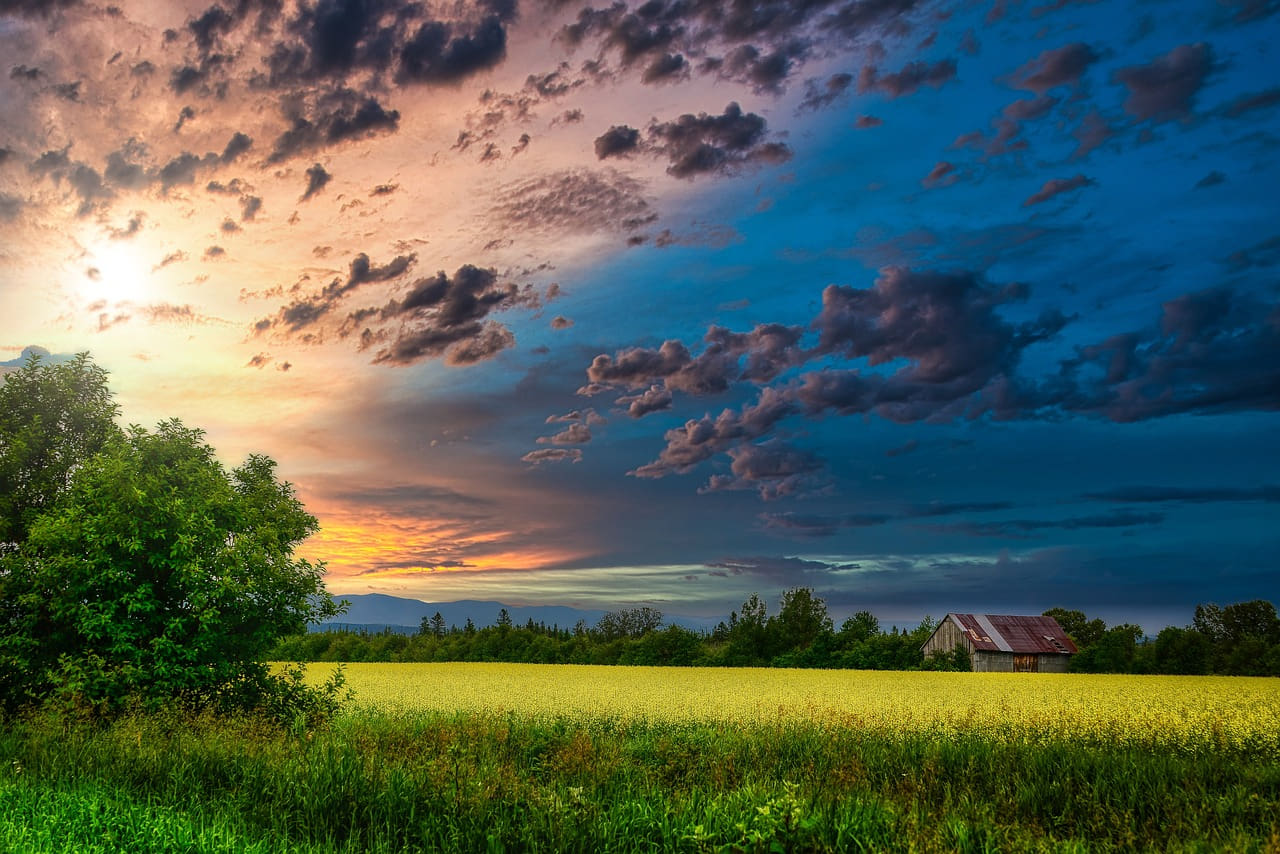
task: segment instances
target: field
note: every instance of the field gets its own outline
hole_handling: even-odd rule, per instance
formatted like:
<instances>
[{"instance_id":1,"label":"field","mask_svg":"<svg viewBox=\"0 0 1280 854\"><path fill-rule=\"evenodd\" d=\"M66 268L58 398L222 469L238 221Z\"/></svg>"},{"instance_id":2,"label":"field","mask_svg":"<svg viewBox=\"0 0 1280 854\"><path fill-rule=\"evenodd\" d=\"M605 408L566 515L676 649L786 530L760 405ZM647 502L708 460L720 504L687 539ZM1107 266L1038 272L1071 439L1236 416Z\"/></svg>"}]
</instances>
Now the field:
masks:
<instances>
[{"instance_id":1,"label":"field","mask_svg":"<svg viewBox=\"0 0 1280 854\"><path fill-rule=\"evenodd\" d=\"M1127 745L1182 752L1228 751L1280 759L1280 680L1261 678L1051 674L949 673L729 668L670 668L458 663L430 664L353 664L342 667L358 702L384 712L461 711L578 720L643 721L666 724L812 724L830 728L948 738L967 734L1003 742L1065 740L1105 746ZM309 672L316 681L329 675L333 667L313 664Z\"/></svg>"},{"instance_id":2,"label":"field","mask_svg":"<svg viewBox=\"0 0 1280 854\"><path fill-rule=\"evenodd\" d=\"M258 721L147 715L97 727L38 717L0 730L0 851L276 852L521 851L1280 851L1280 680L1183 677L1113 677L451 664L409 665L348 665L348 685L356 691L353 708L321 728L302 721L284 730Z\"/></svg>"}]
</instances>

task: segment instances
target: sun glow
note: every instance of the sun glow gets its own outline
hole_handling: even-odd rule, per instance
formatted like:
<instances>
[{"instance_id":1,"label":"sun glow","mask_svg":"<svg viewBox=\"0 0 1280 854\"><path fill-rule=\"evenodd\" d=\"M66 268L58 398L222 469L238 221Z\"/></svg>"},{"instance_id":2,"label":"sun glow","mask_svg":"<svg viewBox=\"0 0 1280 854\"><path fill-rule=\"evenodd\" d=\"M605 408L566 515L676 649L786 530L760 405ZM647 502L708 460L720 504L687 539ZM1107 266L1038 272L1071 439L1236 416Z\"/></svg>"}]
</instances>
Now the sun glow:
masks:
<instances>
[{"instance_id":1,"label":"sun glow","mask_svg":"<svg viewBox=\"0 0 1280 854\"><path fill-rule=\"evenodd\" d=\"M146 298L148 290L149 268L135 246L121 241L112 241L94 246L85 252L85 266L80 293L91 302L106 301L112 303L138 302Z\"/></svg>"}]
</instances>

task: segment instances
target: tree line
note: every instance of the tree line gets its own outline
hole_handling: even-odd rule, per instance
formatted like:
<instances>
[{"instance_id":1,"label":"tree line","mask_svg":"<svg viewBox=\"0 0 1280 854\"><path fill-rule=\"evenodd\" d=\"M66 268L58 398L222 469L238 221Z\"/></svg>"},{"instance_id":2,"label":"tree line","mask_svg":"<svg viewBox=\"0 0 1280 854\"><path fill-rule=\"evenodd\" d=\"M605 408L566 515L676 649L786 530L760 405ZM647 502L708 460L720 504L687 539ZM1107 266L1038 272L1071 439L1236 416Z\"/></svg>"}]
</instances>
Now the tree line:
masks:
<instances>
[{"instance_id":1,"label":"tree line","mask_svg":"<svg viewBox=\"0 0 1280 854\"><path fill-rule=\"evenodd\" d=\"M777 613L769 614L766 603L755 593L711 631L696 631L665 621L662 612L646 607L608 612L592 627L581 621L572 628L532 621L516 626L503 608L492 626L477 627L469 618L463 626L447 626L440 612L424 618L415 634L332 629L282 639L268 655L282 661L515 662L561 664L808 667L889 670L970 670L971 663L963 648L926 659L920 650L938 625L930 616L910 630L885 629L870 611L859 611L836 628L822 599L810 588L800 587L783 592ZM1079 648L1069 667L1075 672L1181 674L1280 675L1280 620L1272 603L1260 600L1229 605L1199 604L1192 626L1167 628L1148 638L1140 627L1125 623L1108 628L1102 619L1088 619L1082 611L1054 608L1043 613L1056 619Z\"/></svg>"}]
</instances>

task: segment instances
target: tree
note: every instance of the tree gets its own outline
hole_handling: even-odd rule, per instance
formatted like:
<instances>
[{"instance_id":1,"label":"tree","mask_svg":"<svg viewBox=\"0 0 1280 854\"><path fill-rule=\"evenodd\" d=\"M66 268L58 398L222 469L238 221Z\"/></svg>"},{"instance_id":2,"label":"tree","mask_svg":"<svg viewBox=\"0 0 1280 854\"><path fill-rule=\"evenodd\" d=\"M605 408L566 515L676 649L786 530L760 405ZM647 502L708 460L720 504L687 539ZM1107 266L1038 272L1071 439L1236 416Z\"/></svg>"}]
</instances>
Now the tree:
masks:
<instances>
[{"instance_id":1,"label":"tree","mask_svg":"<svg viewBox=\"0 0 1280 854\"><path fill-rule=\"evenodd\" d=\"M188 707L263 707L288 699L305 700L306 688L273 676L261 659L280 637L305 630L306 625L341 613L323 586L323 565L293 557L293 549L317 529L316 519L305 512L291 485L276 480L274 461L254 454L239 468L227 472L204 441L204 433L173 420L161 423L153 433L135 426L96 455L73 463L68 485L53 504L27 522L27 539L3 559L3 621L0 625L0 664L16 664L18 676L0 687L7 705L38 702L54 694L81 708L110 713L137 699L152 707L176 701Z\"/></svg>"},{"instance_id":2,"label":"tree","mask_svg":"<svg viewBox=\"0 0 1280 854\"><path fill-rule=\"evenodd\" d=\"M1106 631L1105 621L1098 619L1088 620L1082 611L1073 609L1052 608L1043 612L1043 616L1054 618L1079 649L1083 650L1100 640Z\"/></svg>"},{"instance_id":3,"label":"tree","mask_svg":"<svg viewBox=\"0 0 1280 854\"><path fill-rule=\"evenodd\" d=\"M446 625L442 614L438 611L430 618L430 625L432 634L438 638L443 637L446 633Z\"/></svg>"},{"instance_id":4,"label":"tree","mask_svg":"<svg viewBox=\"0 0 1280 854\"><path fill-rule=\"evenodd\" d=\"M843 622L839 634L840 646L847 647L856 643L861 643L880 633L880 622L870 611L862 610L854 614Z\"/></svg>"},{"instance_id":5,"label":"tree","mask_svg":"<svg viewBox=\"0 0 1280 854\"><path fill-rule=\"evenodd\" d=\"M783 652L793 652L809 648L820 635L832 632L832 622L828 614L824 600L816 596L811 588L800 587L783 592L780 604L780 612L772 621L779 649Z\"/></svg>"},{"instance_id":6,"label":"tree","mask_svg":"<svg viewBox=\"0 0 1280 854\"><path fill-rule=\"evenodd\" d=\"M509 613L505 607L500 609L497 619L497 626L504 629L510 629L512 625L512 620Z\"/></svg>"},{"instance_id":7,"label":"tree","mask_svg":"<svg viewBox=\"0 0 1280 854\"><path fill-rule=\"evenodd\" d=\"M621 638L639 638L661 627L664 616L662 612L647 606L608 612L598 621L596 629L607 641Z\"/></svg>"},{"instance_id":8,"label":"tree","mask_svg":"<svg viewBox=\"0 0 1280 854\"><path fill-rule=\"evenodd\" d=\"M6 375L0 389L0 552L12 551L25 541L31 523L67 491L74 470L122 434L115 421L118 411L107 385L105 371L91 362L87 354L80 354L69 362L47 365L40 355L32 355L17 372Z\"/></svg>"}]
</instances>

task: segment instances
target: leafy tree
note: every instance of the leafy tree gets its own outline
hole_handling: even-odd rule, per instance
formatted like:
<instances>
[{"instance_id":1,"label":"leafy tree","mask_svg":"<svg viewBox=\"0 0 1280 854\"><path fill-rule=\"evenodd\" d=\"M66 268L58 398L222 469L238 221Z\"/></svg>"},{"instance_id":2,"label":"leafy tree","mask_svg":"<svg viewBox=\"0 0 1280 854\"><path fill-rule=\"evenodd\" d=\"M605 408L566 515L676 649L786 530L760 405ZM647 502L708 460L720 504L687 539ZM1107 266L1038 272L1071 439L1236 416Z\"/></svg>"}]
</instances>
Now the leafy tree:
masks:
<instances>
[{"instance_id":1,"label":"leafy tree","mask_svg":"<svg viewBox=\"0 0 1280 854\"><path fill-rule=\"evenodd\" d=\"M1155 673L1198 675L1207 674L1212 671L1214 650L1212 642L1207 636L1193 628L1182 628L1170 626L1160 630L1151 646L1150 669Z\"/></svg>"},{"instance_id":2,"label":"leafy tree","mask_svg":"<svg viewBox=\"0 0 1280 854\"><path fill-rule=\"evenodd\" d=\"M150 707L175 701L191 707L261 707L298 710L317 701L296 672L289 680L273 676L261 660L277 639L341 611L323 588L323 566L293 557L293 548L317 529L316 519L305 512L290 484L277 481L274 461L256 454L230 472L217 461L201 432L172 419L151 432L135 426L96 455L72 462L67 485L41 515L24 518L28 536L3 559L3 621L0 625L0 663L16 665L16 676L0 686L8 706L59 696L76 707L109 714L138 699Z\"/></svg>"},{"instance_id":3,"label":"leafy tree","mask_svg":"<svg viewBox=\"0 0 1280 854\"><path fill-rule=\"evenodd\" d=\"M26 540L28 529L35 519L67 491L74 470L122 434L115 421L118 411L106 383L107 372L92 363L85 353L66 363L47 365L39 355L32 355L18 371L6 375L0 389L0 553L13 550Z\"/></svg>"},{"instance_id":4,"label":"leafy tree","mask_svg":"<svg viewBox=\"0 0 1280 854\"><path fill-rule=\"evenodd\" d=\"M432 634L437 637L443 637L446 632L446 625L442 614L438 611L430 618L430 625Z\"/></svg>"},{"instance_id":5,"label":"leafy tree","mask_svg":"<svg viewBox=\"0 0 1280 854\"><path fill-rule=\"evenodd\" d=\"M843 622L838 637L841 646L846 648L852 644L864 642L880 633L880 622L870 611L862 610L854 614Z\"/></svg>"},{"instance_id":6,"label":"leafy tree","mask_svg":"<svg viewBox=\"0 0 1280 854\"><path fill-rule=\"evenodd\" d=\"M500 609L496 623L499 628L510 629L512 626L512 620L509 613L505 607Z\"/></svg>"},{"instance_id":7,"label":"leafy tree","mask_svg":"<svg viewBox=\"0 0 1280 854\"><path fill-rule=\"evenodd\" d=\"M811 588L800 587L785 591L782 595L779 614L771 621L778 648L784 652L796 652L810 647L821 634L832 632L832 622L828 614L824 600L816 596Z\"/></svg>"},{"instance_id":8,"label":"leafy tree","mask_svg":"<svg viewBox=\"0 0 1280 854\"><path fill-rule=\"evenodd\" d=\"M1043 612L1043 616L1054 618L1079 649L1083 650L1101 639L1106 630L1105 621L1098 619L1088 620L1082 611L1073 609L1052 608Z\"/></svg>"},{"instance_id":9,"label":"leafy tree","mask_svg":"<svg viewBox=\"0 0 1280 854\"><path fill-rule=\"evenodd\" d=\"M633 609L624 609L607 613L598 621L596 629L606 640L621 638L640 638L650 632L655 631L661 626L664 616L661 611L646 606Z\"/></svg>"},{"instance_id":10,"label":"leafy tree","mask_svg":"<svg viewBox=\"0 0 1280 854\"><path fill-rule=\"evenodd\" d=\"M1078 654L1072 657L1069 668L1078 672L1109 673L1124 673L1133 671L1137 651L1137 642L1145 636L1142 628L1133 624L1121 624L1108 629L1098 640L1086 647Z\"/></svg>"},{"instance_id":11,"label":"leafy tree","mask_svg":"<svg viewBox=\"0 0 1280 854\"><path fill-rule=\"evenodd\" d=\"M752 664L763 663L770 657L771 647L768 635L768 623L767 606L756 593L752 593L740 610L736 620L730 617L728 662L735 664Z\"/></svg>"}]
</instances>

